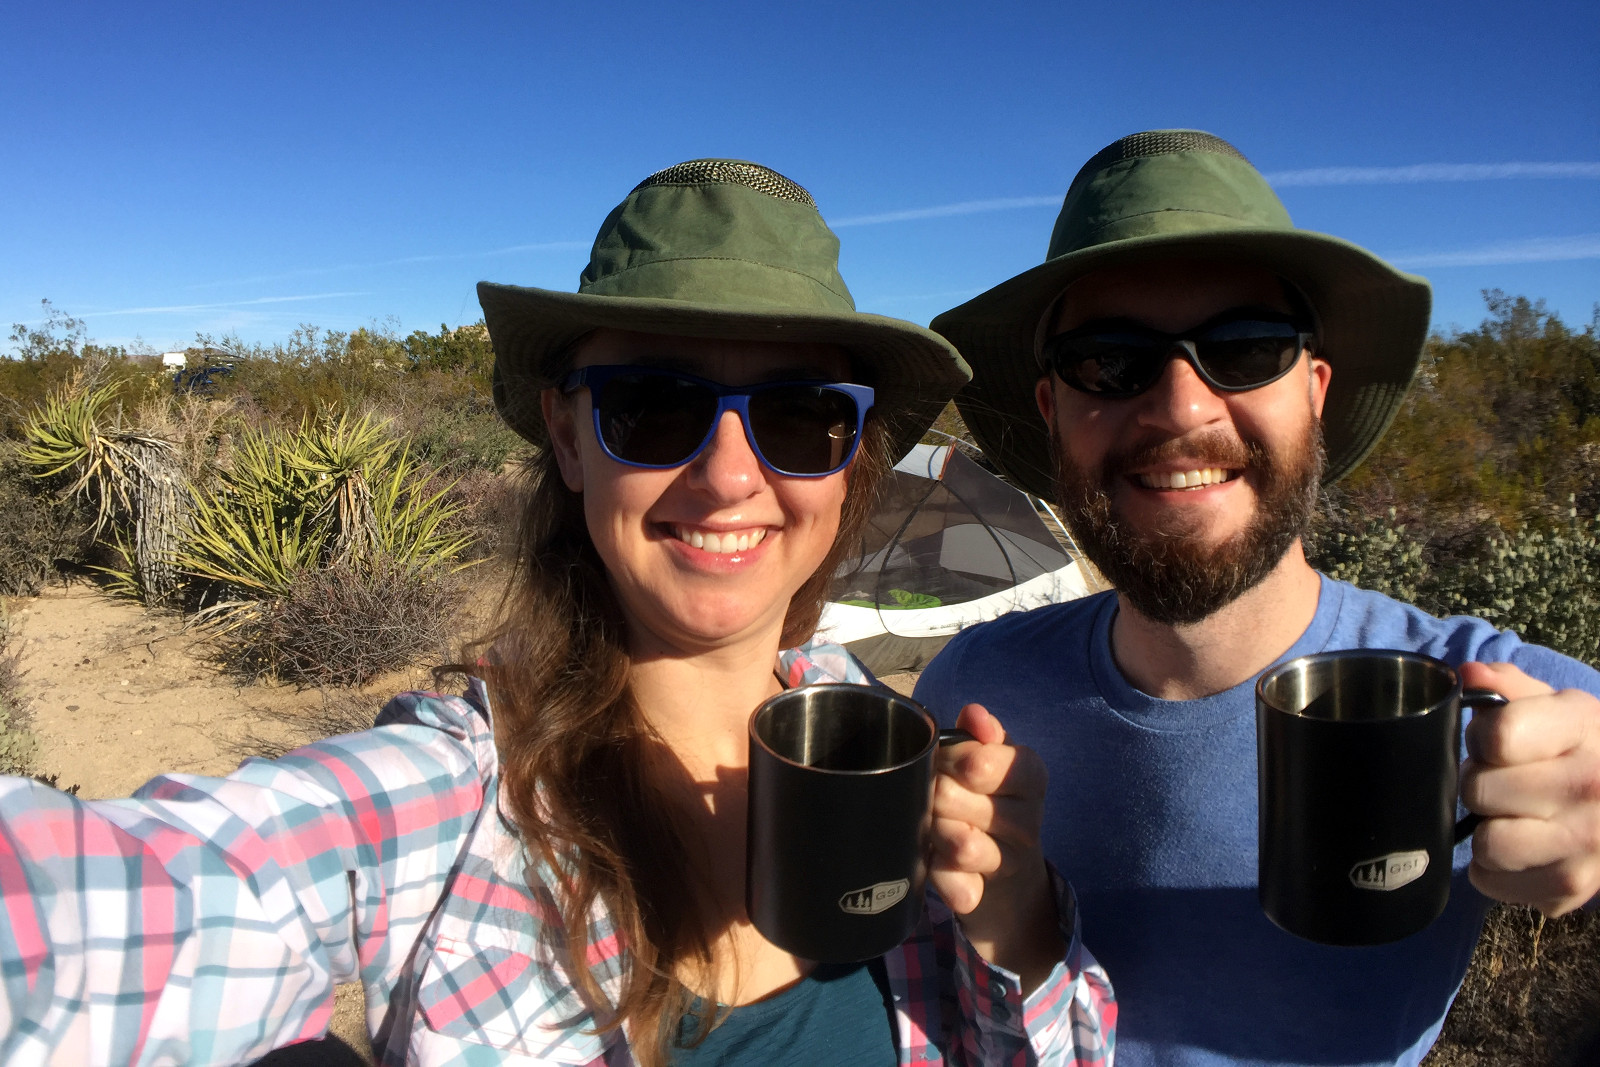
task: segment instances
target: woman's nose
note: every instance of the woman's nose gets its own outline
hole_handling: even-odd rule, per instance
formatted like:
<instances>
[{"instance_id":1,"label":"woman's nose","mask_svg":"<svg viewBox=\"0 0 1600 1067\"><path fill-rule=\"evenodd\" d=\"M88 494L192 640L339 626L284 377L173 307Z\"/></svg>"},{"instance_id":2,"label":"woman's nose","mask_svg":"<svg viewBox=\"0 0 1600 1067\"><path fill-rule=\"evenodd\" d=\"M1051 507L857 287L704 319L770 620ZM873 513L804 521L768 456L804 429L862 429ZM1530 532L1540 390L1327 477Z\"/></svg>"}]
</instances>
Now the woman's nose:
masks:
<instances>
[{"instance_id":1,"label":"woman's nose","mask_svg":"<svg viewBox=\"0 0 1600 1067\"><path fill-rule=\"evenodd\" d=\"M722 413L711 440L703 451L689 467L689 478L692 485L723 500L742 500L758 490L764 483L764 471L747 438L744 426L737 412L729 410Z\"/></svg>"}]
</instances>

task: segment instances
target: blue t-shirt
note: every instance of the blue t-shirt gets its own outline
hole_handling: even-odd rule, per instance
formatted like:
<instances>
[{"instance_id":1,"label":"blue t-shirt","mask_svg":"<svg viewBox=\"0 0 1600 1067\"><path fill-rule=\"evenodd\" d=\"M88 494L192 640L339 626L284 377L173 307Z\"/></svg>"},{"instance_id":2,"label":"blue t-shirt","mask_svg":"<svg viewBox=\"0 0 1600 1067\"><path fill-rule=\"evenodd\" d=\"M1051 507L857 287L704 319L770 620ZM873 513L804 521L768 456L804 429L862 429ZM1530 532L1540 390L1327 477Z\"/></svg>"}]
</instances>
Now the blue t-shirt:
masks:
<instances>
[{"instance_id":1,"label":"blue t-shirt","mask_svg":"<svg viewBox=\"0 0 1600 1067\"><path fill-rule=\"evenodd\" d=\"M959 634L920 676L915 695L947 726L966 702L979 702L996 714L1015 740L1040 752L1050 771L1049 796L1043 829L1045 852L1077 889L1087 944L1104 965L1119 998L1117 1067L1198 1067L1232 1063L1317 1065L1416 1064L1433 1043L1465 971L1489 903L1466 879L1470 843L1456 848L1450 902L1430 928L1392 945L1355 948L1323 947L1285 933L1263 916L1257 898L1257 795L1253 679L1221 693L1188 702L1156 699L1131 687L1110 654L1110 627L1118 606L1113 592L999 618ZM1596 670L1471 617L1438 619L1389 598L1323 577L1317 611L1307 630L1282 659L1342 648L1398 648L1426 653L1449 663L1508 661L1552 686L1600 693Z\"/></svg>"}]
</instances>

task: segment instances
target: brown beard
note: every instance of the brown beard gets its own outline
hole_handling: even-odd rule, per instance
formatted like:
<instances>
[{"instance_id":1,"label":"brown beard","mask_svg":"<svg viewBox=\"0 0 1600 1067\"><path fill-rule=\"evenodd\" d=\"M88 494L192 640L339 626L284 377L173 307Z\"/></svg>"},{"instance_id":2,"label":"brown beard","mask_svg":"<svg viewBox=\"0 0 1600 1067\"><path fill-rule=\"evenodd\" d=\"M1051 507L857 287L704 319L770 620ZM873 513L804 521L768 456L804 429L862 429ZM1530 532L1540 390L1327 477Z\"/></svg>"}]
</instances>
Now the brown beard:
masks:
<instances>
[{"instance_id":1,"label":"brown beard","mask_svg":"<svg viewBox=\"0 0 1600 1067\"><path fill-rule=\"evenodd\" d=\"M1217 431L1201 438L1175 441L1108 456L1097 476L1071 462L1052 426L1051 441L1056 463L1057 495L1072 533L1082 551L1142 616L1164 625L1194 624L1208 617L1265 579L1305 530L1313 514L1325 460L1321 421L1311 420L1303 443L1290 454L1274 456L1258 442L1245 442ZM1124 472L1181 455L1201 468L1211 466L1240 470L1255 475L1259 502L1247 527L1218 546L1206 545L1181 517L1151 531L1136 530L1113 510L1111 492Z\"/></svg>"}]
</instances>

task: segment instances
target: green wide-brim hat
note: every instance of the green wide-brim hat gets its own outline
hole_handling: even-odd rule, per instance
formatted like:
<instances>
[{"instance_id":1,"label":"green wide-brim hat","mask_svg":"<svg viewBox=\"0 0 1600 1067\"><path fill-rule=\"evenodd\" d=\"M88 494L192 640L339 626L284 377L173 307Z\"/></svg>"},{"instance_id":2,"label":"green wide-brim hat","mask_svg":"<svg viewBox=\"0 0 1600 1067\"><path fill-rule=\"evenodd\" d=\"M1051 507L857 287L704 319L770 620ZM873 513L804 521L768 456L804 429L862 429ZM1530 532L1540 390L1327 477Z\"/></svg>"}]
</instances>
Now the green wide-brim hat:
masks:
<instances>
[{"instance_id":1,"label":"green wide-brim hat","mask_svg":"<svg viewBox=\"0 0 1600 1067\"><path fill-rule=\"evenodd\" d=\"M967 364L949 342L924 327L888 317L858 312L837 268L839 246L807 190L764 166L739 160L702 159L661 170L639 184L602 224L576 293L482 282L476 287L496 356L493 389L497 409L513 430L538 445L547 440L539 395L564 368L562 356L583 336L600 327L647 333L752 341L819 342L841 346L875 391L875 411L887 424L897 460L915 445L953 394L971 378Z\"/></svg>"},{"instance_id":2,"label":"green wide-brim hat","mask_svg":"<svg viewBox=\"0 0 1600 1067\"><path fill-rule=\"evenodd\" d=\"M1151 261L1188 259L1247 263L1278 275L1300 290L1317 319L1316 354L1333 368L1323 414L1327 459L1324 481L1330 483L1352 470L1377 442L1394 417L1415 374L1429 324L1431 293L1427 280L1397 270L1366 250L1336 237L1295 228L1277 195L1244 156L1222 139L1200 131L1166 130L1135 134L1113 143L1084 164L1069 188L1051 238L1045 262L936 317L930 327L951 340L971 364L975 379L956 399L960 412L985 456L1017 484L1040 496L1054 495L1048 432L1035 404L1035 384L1045 372L1038 354L1042 320L1070 283L1094 271Z\"/></svg>"}]
</instances>

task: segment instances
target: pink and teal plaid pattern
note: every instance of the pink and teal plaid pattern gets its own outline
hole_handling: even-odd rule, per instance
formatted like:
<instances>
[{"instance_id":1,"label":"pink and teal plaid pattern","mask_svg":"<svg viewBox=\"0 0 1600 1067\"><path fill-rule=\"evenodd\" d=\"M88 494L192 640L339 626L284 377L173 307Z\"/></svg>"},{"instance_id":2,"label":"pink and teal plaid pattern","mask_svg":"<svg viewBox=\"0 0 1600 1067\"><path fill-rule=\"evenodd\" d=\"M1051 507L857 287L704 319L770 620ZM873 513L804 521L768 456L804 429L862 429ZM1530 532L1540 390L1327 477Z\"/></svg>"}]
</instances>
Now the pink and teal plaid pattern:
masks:
<instances>
[{"instance_id":1,"label":"pink and teal plaid pattern","mask_svg":"<svg viewBox=\"0 0 1600 1067\"><path fill-rule=\"evenodd\" d=\"M390 702L371 731L322 741L274 761L252 760L224 779L174 775L157 778L128 800L82 801L24 779L0 778L0 1064L238 1064L327 1030L335 983L361 979L381 1064L433 1067L528 1063L629 1065L626 1040L592 1035L596 1006L582 1003L552 946L561 940L548 871L529 868L520 840L495 803L497 764L484 688L475 682L463 697L411 692ZM1108 982L1079 941L1070 889L1058 882L1069 954L1042 987L1024 1001L1014 975L982 962L934 897L916 935L885 959L898 1010L897 1037L901 1064L1110 1064L1116 1010ZM792 683L867 680L841 648L819 645L785 652L779 670ZM603 914L597 914L586 964L608 994L616 990L622 950Z\"/></svg>"}]
</instances>

